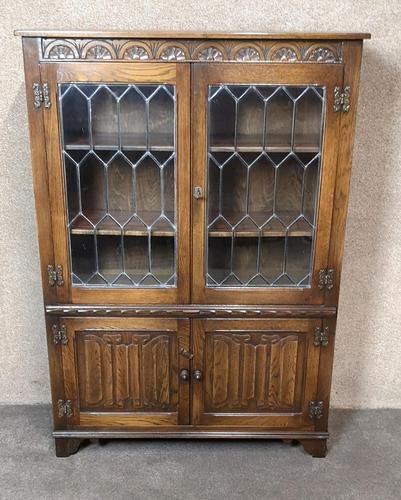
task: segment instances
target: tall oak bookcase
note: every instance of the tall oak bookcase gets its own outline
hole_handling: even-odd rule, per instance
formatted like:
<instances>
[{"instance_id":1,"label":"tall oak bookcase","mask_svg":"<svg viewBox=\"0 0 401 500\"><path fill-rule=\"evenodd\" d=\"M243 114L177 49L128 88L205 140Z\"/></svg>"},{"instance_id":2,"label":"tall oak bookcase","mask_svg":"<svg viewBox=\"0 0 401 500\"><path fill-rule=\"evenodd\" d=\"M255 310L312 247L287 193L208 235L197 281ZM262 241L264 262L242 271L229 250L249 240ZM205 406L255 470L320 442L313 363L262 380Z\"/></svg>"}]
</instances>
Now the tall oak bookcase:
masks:
<instances>
[{"instance_id":1,"label":"tall oak bookcase","mask_svg":"<svg viewBox=\"0 0 401 500\"><path fill-rule=\"evenodd\" d=\"M344 33L260 34L19 31L23 44L28 109L53 405L54 435L58 457L75 453L83 439L154 437L269 438L299 441L308 453L320 457L326 454L332 364L362 47L366 34Z\"/></svg>"}]
</instances>

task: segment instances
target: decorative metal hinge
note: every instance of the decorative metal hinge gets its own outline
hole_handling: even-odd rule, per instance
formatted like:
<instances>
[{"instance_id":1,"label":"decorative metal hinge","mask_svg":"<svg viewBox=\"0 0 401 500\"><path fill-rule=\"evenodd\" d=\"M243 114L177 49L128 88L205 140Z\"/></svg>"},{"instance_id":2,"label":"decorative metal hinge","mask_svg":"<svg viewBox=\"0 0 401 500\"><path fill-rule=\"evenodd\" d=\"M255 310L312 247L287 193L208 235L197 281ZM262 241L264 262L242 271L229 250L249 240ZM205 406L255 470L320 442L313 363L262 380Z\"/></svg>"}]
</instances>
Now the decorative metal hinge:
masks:
<instances>
[{"instance_id":1,"label":"decorative metal hinge","mask_svg":"<svg viewBox=\"0 0 401 500\"><path fill-rule=\"evenodd\" d=\"M56 265L54 269L52 265L48 265L48 279L49 285L53 287L54 286L56 285L60 287L64 285L63 273L63 269L61 265Z\"/></svg>"},{"instance_id":2,"label":"decorative metal hinge","mask_svg":"<svg viewBox=\"0 0 401 500\"><path fill-rule=\"evenodd\" d=\"M323 290L325 289L330 290L332 289L334 285L333 281L334 277L334 269L321 269L320 271L319 269L318 285L319 289Z\"/></svg>"},{"instance_id":3,"label":"decorative metal hinge","mask_svg":"<svg viewBox=\"0 0 401 500\"><path fill-rule=\"evenodd\" d=\"M57 344L56 345L60 343L64 345L66 345L68 342L66 327L65 325L61 325L60 327L56 324L55 323L52 327L53 336L54 344Z\"/></svg>"},{"instance_id":4,"label":"decorative metal hinge","mask_svg":"<svg viewBox=\"0 0 401 500\"><path fill-rule=\"evenodd\" d=\"M72 401L70 400L65 400L59 399L58 402L58 411L59 417L65 417L69 418L73 416Z\"/></svg>"},{"instance_id":5,"label":"decorative metal hinge","mask_svg":"<svg viewBox=\"0 0 401 500\"><path fill-rule=\"evenodd\" d=\"M317 420L323 417L323 401L310 401L309 404L309 411L308 415L311 420Z\"/></svg>"},{"instance_id":6,"label":"decorative metal hinge","mask_svg":"<svg viewBox=\"0 0 401 500\"><path fill-rule=\"evenodd\" d=\"M51 104L48 84L44 82L43 86L38 83L34 83L33 86L33 102L34 106L36 109L40 108L42 104L43 104L45 108L50 108Z\"/></svg>"},{"instance_id":7,"label":"decorative metal hinge","mask_svg":"<svg viewBox=\"0 0 401 500\"><path fill-rule=\"evenodd\" d=\"M350 96L351 90L350 86L346 86L342 91L341 87L336 86L334 89L334 103L333 108L335 112L348 112L350 108Z\"/></svg>"},{"instance_id":8,"label":"decorative metal hinge","mask_svg":"<svg viewBox=\"0 0 401 500\"><path fill-rule=\"evenodd\" d=\"M314 345L317 347L321 346L325 348L328 344L328 340L329 330L327 326L323 328L319 327L315 327Z\"/></svg>"}]
</instances>

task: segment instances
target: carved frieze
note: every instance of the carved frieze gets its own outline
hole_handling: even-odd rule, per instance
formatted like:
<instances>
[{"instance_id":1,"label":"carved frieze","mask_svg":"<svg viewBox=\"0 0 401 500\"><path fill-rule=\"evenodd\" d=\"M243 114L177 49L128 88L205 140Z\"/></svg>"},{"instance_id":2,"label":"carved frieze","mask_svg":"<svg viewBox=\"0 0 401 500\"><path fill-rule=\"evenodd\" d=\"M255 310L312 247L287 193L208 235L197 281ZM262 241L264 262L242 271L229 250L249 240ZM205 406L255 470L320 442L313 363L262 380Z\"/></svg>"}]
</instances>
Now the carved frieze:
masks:
<instances>
[{"instance_id":1,"label":"carved frieze","mask_svg":"<svg viewBox=\"0 0 401 500\"><path fill-rule=\"evenodd\" d=\"M140 61L153 60L181 62L198 61L220 62L225 61L251 62L292 63L342 63L342 42L329 42L323 41L319 43L308 41L293 42L284 40L279 42L261 40L249 41L245 40L240 42L232 40L188 40L144 39L139 40L121 39L60 39L42 38L42 60L105 60Z\"/></svg>"}]
</instances>

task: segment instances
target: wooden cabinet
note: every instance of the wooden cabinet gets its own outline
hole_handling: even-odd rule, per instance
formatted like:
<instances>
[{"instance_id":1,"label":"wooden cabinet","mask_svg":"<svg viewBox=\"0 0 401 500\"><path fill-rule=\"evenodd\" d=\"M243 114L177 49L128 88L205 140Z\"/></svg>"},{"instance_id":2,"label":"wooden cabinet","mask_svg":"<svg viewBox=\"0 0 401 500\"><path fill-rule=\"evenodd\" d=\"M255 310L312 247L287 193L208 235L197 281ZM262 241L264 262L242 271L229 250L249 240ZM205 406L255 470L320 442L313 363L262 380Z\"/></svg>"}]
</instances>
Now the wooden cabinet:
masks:
<instances>
[{"instance_id":1,"label":"wooden cabinet","mask_svg":"<svg viewBox=\"0 0 401 500\"><path fill-rule=\"evenodd\" d=\"M252 437L297 440L314 456L325 456L332 362L362 44L366 34L243 35L195 34L36 32L18 32L23 38L26 84L53 403L54 433L57 456L67 456L77 450L82 439L108 437Z\"/></svg>"}]
</instances>

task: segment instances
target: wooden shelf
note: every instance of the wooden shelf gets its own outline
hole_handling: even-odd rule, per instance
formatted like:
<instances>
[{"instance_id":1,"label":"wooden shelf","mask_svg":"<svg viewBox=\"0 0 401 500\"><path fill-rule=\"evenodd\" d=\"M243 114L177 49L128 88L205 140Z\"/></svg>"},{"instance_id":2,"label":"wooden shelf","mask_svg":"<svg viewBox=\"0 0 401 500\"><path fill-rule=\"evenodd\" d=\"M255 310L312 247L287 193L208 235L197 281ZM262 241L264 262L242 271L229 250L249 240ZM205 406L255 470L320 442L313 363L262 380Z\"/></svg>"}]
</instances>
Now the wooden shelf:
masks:
<instances>
[{"instance_id":1,"label":"wooden shelf","mask_svg":"<svg viewBox=\"0 0 401 500\"><path fill-rule=\"evenodd\" d=\"M153 143L147 146L146 143L142 143L142 138L135 138L135 136L126 134L120 134L121 146L117 143L117 134L108 134L97 134L93 137L95 143L91 146L84 136L80 136L65 144L65 150L88 150L92 149L97 150L111 150L144 151L174 151L174 145L170 143L169 138L164 137L160 134L153 138Z\"/></svg>"},{"instance_id":2,"label":"wooden shelf","mask_svg":"<svg viewBox=\"0 0 401 500\"><path fill-rule=\"evenodd\" d=\"M135 236L148 237L148 231L145 227L138 224L135 226L132 224L127 224L127 228L121 230L111 219L105 219L96 230L96 235L120 236L122 230L123 232L125 236ZM89 224L83 219L74 222L72 230L70 229L71 234L76 235L91 235L95 233L95 229L89 226ZM165 227L161 227L151 230L151 235L157 237L175 237L175 232L172 228L168 228L168 224L164 222ZM93 210L85 214L88 219L94 221L98 221L104 214L104 212ZM127 221L132 216L132 212L120 212L113 215L120 221ZM141 214L146 220L154 220L161 214L158 212L149 212L151 211ZM173 214L166 214L171 219L173 218ZM160 223L155 226L161 226L161 223Z\"/></svg>"},{"instance_id":3,"label":"wooden shelf","mask_svg":"<svg viewBox=\"0 0 401 500\"><path fill-rule=\"evenodd\" d=\"M286 231L267 230L265 231L261 230L260 233L261 237L286 237ZM233 231L236 237L249 237L247 238L256 237L260 236L258 231ZM232 233L228 231L209 231L209 236L218 238L227 237L231 237ZM311 237L313 232L309 231L293 231L288 234L289 237Z\"/></svg>"},{"instance_id":4,"label":"wooden shelf","mask_svg":"<svg viewBox=\"0 0 401 500\"><path fill-rule=\"evenodd\" d=\"M305 144L291 148L291 146L285 145L266 146L266 147L250 145L240 146L235 147L229 145L209 146L209 152L240 152L259 153L265 152L270 153L289 153L292 151L295 153L313 153L317 154L320 150L314 145L309 145Z\"/></svg>"},{"instance_id":5,"label":"wooden shelf","mask_svg":"<svg viewBox=\"0 0 401 500\"><path fill-rule=\"evenodd\" d=\"M78 144L68 144L64 147L66 151L88 151L92 149L102 151L119 151L117 150L126 151L147 151L174 152L174 146L166 146L158 145L146 147L147 146L124 146L126 145L120 147L115 145L94 145L92 148L90 145Z\"/></svg>"},{"instance_id":6,"label":"wooden shelf","mask_svg":"<svg viewBox=\"0 0 401 500\"><path fill-rule=\"evenodd\" d=\"M288 234L285 228L269 228L269 227L259 230L251 223L247 225L242 223L240 229L232 231L228 229L224 221L220 220L213 224L213 226L209 231L209 236L215 238L224 238L231 237L234 232L236 237L246 237L250 238L259 236L264 237L284 237ZM312 229L308 230L302 229L292 229L287 236L291 237L312 237L313 232ZM235 215L237 214L230 214L225 216L230 220L239 220L244 214ZM254 217L256 221L264 219L262 218ZM298 214L295 214L290 218L295 219ZM285 214L286 218L290 216L290 214Z\"/></svg>"}]
</instances>

